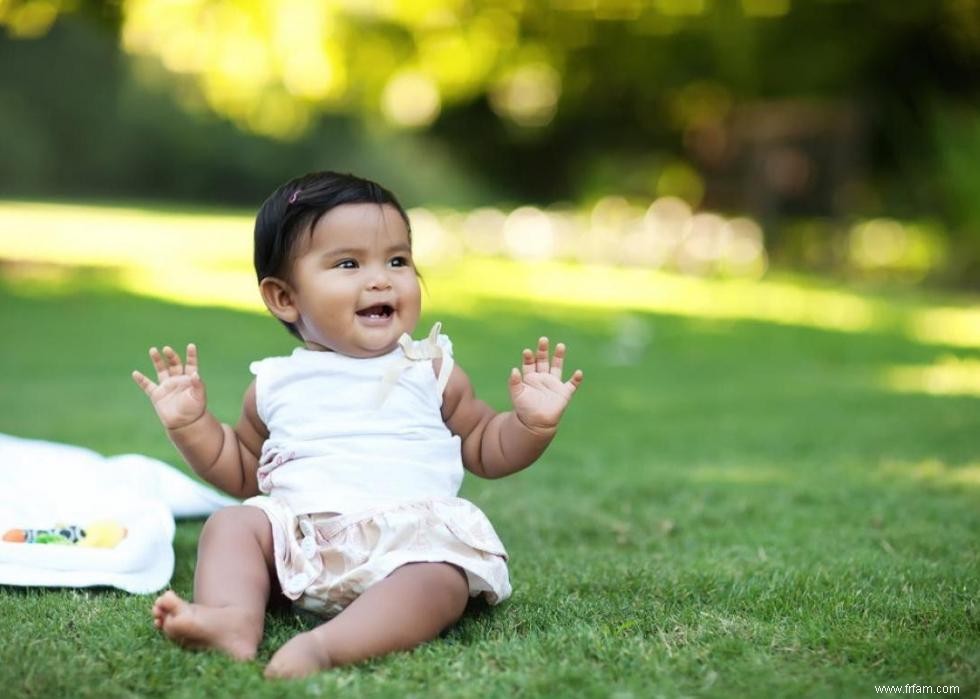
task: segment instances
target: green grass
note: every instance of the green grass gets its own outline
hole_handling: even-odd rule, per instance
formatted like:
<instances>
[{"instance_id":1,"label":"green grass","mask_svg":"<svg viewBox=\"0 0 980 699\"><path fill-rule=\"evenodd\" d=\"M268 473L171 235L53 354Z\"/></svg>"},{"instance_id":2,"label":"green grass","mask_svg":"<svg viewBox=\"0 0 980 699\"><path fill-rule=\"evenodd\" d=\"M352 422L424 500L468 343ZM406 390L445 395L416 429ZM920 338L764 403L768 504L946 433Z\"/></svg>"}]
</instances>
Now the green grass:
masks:
<instances>
[{"instance_id":1,"label":"green grass","mask_svg":"<svg viewBox=\"0 0 980 699\"><path fill-rule=\"evenodd\" d=\"M931 365L944 355L977 362L980 350L923 345L885 332L849 334L762 323L635 314L649 332L649 343L630 366L608 362L617 326L609 313L552 313L543 306L485 302L477 315L439 314L482 398L506 408L506 377L521 348L542 333L569 343L571 366L585 369L586 381L566 416L559 437L539 463L512 478L489 483L468 476L462 492L486 511L510 551L514 596L496 609L474 604L464 620L440 639L417 650L287 684L262 681L261 666L281 643L311 623L285 609L273 610L258 662L237 664L216 654L184 651L163 640L149 621L151 599L110 590L0 589L0 695L38 697L249 696L669 696L874 696L874 684L959 685L961 697L980 694L980 401L975 392L957 396L895 392L881 378L890 366ZM128 377L131 368L146 368L148 344L198 342L213 411L227 421L237 417L250 359L290 350L291 339L270 319L246 313L171 305L103 289L90 280L72 294L46 294L0 282L0 308L5 337L0 346L0 432L77 443L106 453L139 452L177 463L148 403ZM197 536L201 521L178 525L174 589L190 595Z\"/></svg>"}]
</instances>

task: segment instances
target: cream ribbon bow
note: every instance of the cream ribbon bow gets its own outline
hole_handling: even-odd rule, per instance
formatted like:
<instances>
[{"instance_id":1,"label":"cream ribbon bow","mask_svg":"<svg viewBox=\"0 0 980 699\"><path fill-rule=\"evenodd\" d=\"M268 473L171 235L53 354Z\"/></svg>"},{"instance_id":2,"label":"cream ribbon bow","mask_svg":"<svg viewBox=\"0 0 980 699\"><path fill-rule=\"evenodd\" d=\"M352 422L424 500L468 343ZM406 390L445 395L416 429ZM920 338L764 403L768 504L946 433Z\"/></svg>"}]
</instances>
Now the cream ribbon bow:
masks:
<instances>
[{"instance_id":1,"label":"cream ribbon bow","mask_svg":"<svg viewBox=\"0 0 980 699\"><path fill-rule=\"evenodd\" d=\"M399 358L386 369L385 373L376 398L375 407L381 408L394 388L404 371L416 362L442 358L442 362L437 379L438 395L441 397L450 377L454 364L451 354L444 352L442 347L438 343L438 339L442 326L441 322L435 322L426 340L414 341L408 333L403 333L398 342L403 351L403 356Z\"/></svg>"}]
</instances>

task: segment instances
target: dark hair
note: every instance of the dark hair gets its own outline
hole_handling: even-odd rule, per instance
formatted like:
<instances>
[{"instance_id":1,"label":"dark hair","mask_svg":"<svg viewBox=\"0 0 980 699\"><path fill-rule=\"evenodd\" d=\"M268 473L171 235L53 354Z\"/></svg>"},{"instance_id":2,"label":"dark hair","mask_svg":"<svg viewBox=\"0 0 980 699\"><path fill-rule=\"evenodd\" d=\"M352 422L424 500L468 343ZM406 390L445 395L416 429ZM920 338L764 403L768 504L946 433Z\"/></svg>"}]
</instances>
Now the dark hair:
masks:
<instances>
[{"instance_id":1,"label":"dark hair","mask_svg":"<svg viewBox=\"0 0 980 699\"><path fill-rule=\"evenodd\" d=\"M393 194L375 182L352 175L328 171L307 174L293 179L278 187L263 203L256 216L254 232L254 265L258 281L271 276L285 279L297 241L303 231L311 233L321 217L332 209L345 204L369 203L393 206L405 221L411 244L411 226L406 212ZM281 321L295 338L302 339L292 323Z\"/></svg>"}]
</instances>

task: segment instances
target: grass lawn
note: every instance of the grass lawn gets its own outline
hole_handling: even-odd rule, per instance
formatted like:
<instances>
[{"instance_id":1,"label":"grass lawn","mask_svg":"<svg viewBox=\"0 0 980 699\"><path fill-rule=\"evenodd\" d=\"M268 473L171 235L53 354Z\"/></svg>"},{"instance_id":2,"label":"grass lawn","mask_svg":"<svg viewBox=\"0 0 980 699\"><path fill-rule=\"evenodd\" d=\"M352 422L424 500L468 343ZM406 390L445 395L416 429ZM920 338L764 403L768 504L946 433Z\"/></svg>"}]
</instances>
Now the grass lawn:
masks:
<instances>
[{"instance_id":1,"label":"grass lawn","mask_svg":"<svg viewBox=\"0 0 980 699\"><path fill-rule=\"evenodd\" d=\"M0 588L0 695L6 697L289 696L585 696L608 697L874 696L876 684L957 685L960 697L980 694L980 347L925 342L886 324L859 331L741 318L580 309L483 296L468 305L427 311L420 329L441 319L482 398L501 409L506 407L506 376L522 349L542 333L569 344L569 368L582 367L587 377L553 446L534 467L496 483L467 477L462 493L486 511L509 550L514 596L496 609L474 604L463 621L437 641L416 650L291 683L265 683L260 671L274 649L311 622L288 611L273 611L257 662L238 664L212 653L183 651L164 640L149 622L151 598L113 591ZM149 369L145 353L150 344L198 342L212 410L226 421L237 417L250 359L290 351L291 339L273 320L251 312L182 305L129 294L86 277L54 288L1 280L0 311L6 336L0 345L0 432L80 444L107 454L138 452L178 463L148 403L129 378L131 368ZM173 589L190 595L199 520L178 524ZM908 298L876 293L874 307L899 311Z\"/></svg>"}]
</instances>

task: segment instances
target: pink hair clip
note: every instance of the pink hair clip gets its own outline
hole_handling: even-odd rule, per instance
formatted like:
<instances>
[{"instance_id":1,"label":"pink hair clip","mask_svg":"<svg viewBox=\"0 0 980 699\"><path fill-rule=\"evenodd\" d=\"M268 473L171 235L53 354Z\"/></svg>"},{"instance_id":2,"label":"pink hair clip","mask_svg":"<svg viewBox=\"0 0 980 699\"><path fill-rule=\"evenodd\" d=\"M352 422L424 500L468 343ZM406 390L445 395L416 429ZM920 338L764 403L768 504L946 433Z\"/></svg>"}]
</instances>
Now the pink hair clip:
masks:
<instances>
[{"instance_id":1,"label":"pink hair clip","mask_svg":"<svg viewBox=\"0 0 980 699\"><path fill-rule=\"evenodd\" d=\"M289 205L290 204L295 204L297 200L298 196L302 190L300 189L296 189L290 196L288 200Z\"/></svg>"}]
</instances>

